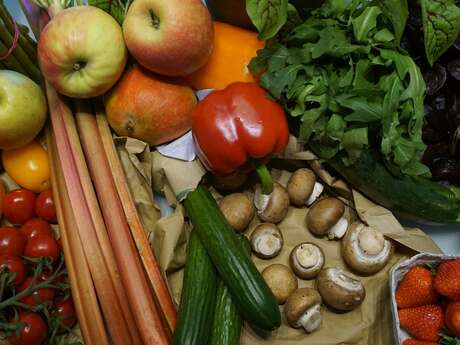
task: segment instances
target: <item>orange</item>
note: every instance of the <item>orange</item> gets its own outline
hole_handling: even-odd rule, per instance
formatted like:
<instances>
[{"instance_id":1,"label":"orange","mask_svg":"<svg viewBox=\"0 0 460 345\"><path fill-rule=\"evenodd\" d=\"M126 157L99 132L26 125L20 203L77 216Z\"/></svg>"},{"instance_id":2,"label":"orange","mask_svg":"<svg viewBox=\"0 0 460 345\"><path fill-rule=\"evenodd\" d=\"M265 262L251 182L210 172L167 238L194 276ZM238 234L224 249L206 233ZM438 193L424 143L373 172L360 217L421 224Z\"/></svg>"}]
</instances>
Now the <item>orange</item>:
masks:
<instances>
[{"instance_id":1,"label":"orange","mask_svg":"<svg viewBox=\"0 0 460 345\"><path fill-rule=\"evenodd\" d=\"M210 58L205 66L185 78L189 84L196 90L209 88L222 89L231 83L239 81L244 82L252 82L254 79L248 69L247 66L258 50L263 48L265 43L257 39L257 34L251 31L216 21L214 24L214 48Z\"/></svg>"},{"instance_id":2,"label":"orange","mask_svg":"<svg viewBox=\"0 0 460 345\"><path fill-rule=\"evenodd\" d=\"M2 159L4 168L8 175L19 185L24 188L38 193L51 187L49 182L50 174L50 169L48 157L46 150L36 141L32 141L32 142L22 147L10 150L4 150L2 153Z\"/></svg>"}]
</instances>

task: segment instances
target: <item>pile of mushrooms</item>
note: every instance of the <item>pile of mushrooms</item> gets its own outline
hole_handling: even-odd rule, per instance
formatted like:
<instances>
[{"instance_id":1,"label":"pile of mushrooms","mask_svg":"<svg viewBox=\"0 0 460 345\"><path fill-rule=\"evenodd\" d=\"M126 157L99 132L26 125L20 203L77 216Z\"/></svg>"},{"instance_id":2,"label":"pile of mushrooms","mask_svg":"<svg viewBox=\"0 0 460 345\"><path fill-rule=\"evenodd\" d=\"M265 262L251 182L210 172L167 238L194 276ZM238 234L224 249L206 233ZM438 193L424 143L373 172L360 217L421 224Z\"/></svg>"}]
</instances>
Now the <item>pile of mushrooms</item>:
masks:
<instances>
[{"instance_id":1,"label":"pile of mushrooms","mask_svg":"<svg viewBox=\"0 0 460 345\"><path fill-rule=\"evenodd\" d=\"M394 251L394 247L390 241L384 238L384 237L379 231L360 222L354 222L351 226L346 235L342 241L342 255L346 263L356 272L362 274L373 274L381 270L389 261Z\"/></svg>"},{"instance_id":2,"label":"pile of mushrooms","mask_svg":"<svg viewBox=\"0 0 460 345\"><path fill-rule=\"evenodd\" d=\"M326 197L314 203L308 212L307 217L307 227L313 234L319 237L325 236L327 235L329 239L341 239L345 234L348 227L348 221L345 215L345 207L343 203L336 198L330 197Z\"/></svg>"}]
</instances>

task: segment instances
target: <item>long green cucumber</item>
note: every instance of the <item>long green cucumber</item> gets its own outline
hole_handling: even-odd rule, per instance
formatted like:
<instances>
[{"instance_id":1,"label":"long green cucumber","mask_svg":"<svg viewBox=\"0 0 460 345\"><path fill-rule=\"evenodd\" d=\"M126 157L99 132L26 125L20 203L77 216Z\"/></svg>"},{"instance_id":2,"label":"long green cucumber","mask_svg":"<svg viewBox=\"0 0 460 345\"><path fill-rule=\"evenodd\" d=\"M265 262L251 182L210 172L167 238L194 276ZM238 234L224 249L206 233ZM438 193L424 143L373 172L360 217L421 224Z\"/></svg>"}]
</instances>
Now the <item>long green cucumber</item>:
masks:
<instances>
[{"instance_id":1,"label":"long green cucumber","mask_svg":"<svg viewBox=\"0 0 460 345\"><path fill-rule=\"evenodd\" d=\"M195 190L189 193L184 203L189 217L206 250L215 266L220 276L228 288L239 311L245 320L257 327L264 330L273 330L279 327L281 323L280 311L271 291L254 264L239 245L237 236L221 212L216 202L208 190L202 186L198 186Z\"/></svg>"},{"instance_id":2,"label":"long green cucumber","mask_svg":"<svg viewBox=\"0 0 460 345\"><path fill-rule=\"evenodd\" d=\"M182 292L178 315L177 323L173 338L174 345L201 345L206 344L211 332L210 326L213 321L213 314L215 306L217 285L217 277L215 269L210 259L195 230L192 230L191 238L188 245Z\"/></svg>"},{"instance_id":3,"label":"long green cucumber","mask_svg":"<svg viewBox=\"0 0 460 345\"><path fill-rule=\"evenodd\" d=\"M396 213L407 216L415 220L436 223L460 223L460 188L449 188L427 179L404 175L399 177L392 175L380 159L377 154L369 150L363 150L359 159L352 166L345 166L339 157L326 161L355 188L374 201Z\"/></svg>"},{"instance_id":4,"label":"long green cucumber","mask_svg":"<svg viewBox=\"0 0 460 345\"><path fill-rule=\"evenodd\" d=\"M238 345L240 337L243 320L237 309L230 292L223 281L220 279L218 284L216 302L214 314L214 319L212 327L211 336L208 345ZM250 245L247 239L244 235L239 236L240 244L247 253L250 257Z\"/></svg>"}]
</instances>

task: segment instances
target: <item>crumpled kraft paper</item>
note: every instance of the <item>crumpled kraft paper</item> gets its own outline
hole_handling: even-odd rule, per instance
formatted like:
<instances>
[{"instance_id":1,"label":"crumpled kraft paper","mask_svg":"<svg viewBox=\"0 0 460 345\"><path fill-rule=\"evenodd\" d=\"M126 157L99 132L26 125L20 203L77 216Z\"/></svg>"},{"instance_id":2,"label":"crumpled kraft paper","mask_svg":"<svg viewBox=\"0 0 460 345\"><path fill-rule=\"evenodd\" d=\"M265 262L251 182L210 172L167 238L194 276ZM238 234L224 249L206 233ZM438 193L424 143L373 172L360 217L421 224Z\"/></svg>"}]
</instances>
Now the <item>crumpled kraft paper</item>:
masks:
<instances>
[{"instance_id":1,"label":"crumpled kraft paper","mask_svg":"<svg viewBox=\"0 0 460 345\"><path fill-rule=\"evenodd\" d=\"M367 296L362 306L351 312L342 314L332 313L323 305L323 321L320 330L308 335L301 330L293 329L287 326L284 316L282 326L274 332L265 336L258 334L246 324L243 329L240 343L244 345L269 344L286 345L305 343L317 345L366 345L389 345L394 343L393 337L389 290L389 271L396 264L412 256L418 251L440 253L440 249L428 236L418 229L404 229L390 211L373 203L358 192L349 188L343 181L334 177L322 168L320 163L311 152L300 150L294 139L280 158L302 160L318 173L322 180L347 203L347 213L350 220L359 219L373 226L397 243L397 251L388 265L378 274L368 277L359 277L365 285ZM129 145L119 145L119 151L128 151L121 155L123 165L129 177L134 174L142 176L152 172L153 176L151 187L146 183L140 185L129 183L135 200L142 204L142 198L138 201L138 196L147 193L146 188L164 192L175 211L171 215L161 218L155 223L148 227L152 246L163 270L167 273L168 281L175 302L179 304L186 244L190 231L190 225L184 221L184 210L178 201L185 196L184 192L194 189L206 172L198 161L186 162L161 156L158 152L150 152L146 146L142 152L132 152ZM335 266L347 269L340 252L340 242L312 237L306 226L306 215L309 209L291 207L286 218L279 224L285 243L282 251L277 258L270 260L262 260L254 257L254 262L260 271L270 264L277 263L288 264L288 256L293 247L303 241L310 241L319 245L325 253L326 259L325 266ZM282 184L286 183L290 173L286 171L274 171L273 175ZM299 280L299 287L314 286L314 281ZM258 221L254 220L245 234L249 235ZM145 161L151 161L151 166L140 164ZM148 217L140 208L141 218ZM245 191L251 197L252 191Z\"/></svg>"}]
</instances>

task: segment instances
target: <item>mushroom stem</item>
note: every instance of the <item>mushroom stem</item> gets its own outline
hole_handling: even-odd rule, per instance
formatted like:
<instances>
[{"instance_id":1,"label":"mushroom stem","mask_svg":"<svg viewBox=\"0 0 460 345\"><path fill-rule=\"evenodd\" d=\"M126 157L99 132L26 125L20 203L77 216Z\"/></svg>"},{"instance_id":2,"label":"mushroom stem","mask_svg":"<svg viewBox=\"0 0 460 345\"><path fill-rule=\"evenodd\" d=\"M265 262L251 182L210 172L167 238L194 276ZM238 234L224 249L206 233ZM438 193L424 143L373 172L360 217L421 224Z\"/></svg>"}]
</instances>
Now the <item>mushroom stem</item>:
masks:
<instances>
[{"instance_id":1,"label":"mushroom stem","mask_svg":"<svg viewBox=\"0 0 460 345\"><path fill-rule=\"evenodd\" d=\"M314 305L314 306L308 309L301 317L298 321L299 325L301 325L307 333L311 333L320 327L322 319L322 317L320 311L320 305Z\"/></svg>"},{"instance_id":2,"label":"mushroom stem","mask_svg":"<svg viewBox=\"0 0 460 345\"><path fill-rule=\"evenodd\" d=\"M334 238L340 239L344 236L347 230L349 224L348 221L345 216L342 216L333 227L329 230L328 234L328 238L331 240L336 239Z\"/></svg>"},{"instance_id":3,"label":"mushroom stem","mask_svg":"<svg viewBox=\"0 0 460 345\"><path fill-rule=\"evenodd\" d=\"M269 195L273 190L273 182L271 174L266 165L257 160L251 160L252 164L255 166L255 170L257 174L261 184L261 189L263 194Z\"/></svg>"},{"instance_id":4,"label":"mushroom stem","mask_svg":"<svg viewBox=\"0 0 460 345\"><path fill-rule=\"evenodd\" d=\"M281 247L281 240L269 234L264 234L255 240L254 246L256 250L256 251L265 256L271 256L278 252L280 247Z\"/></svg>"},{"instance_id":5,"label":"mushroom stem","mask_svg":"<svg viewBox=\"0 0 460 345\"><path fill-rule=\"evenodd\" d=\"M317 182L315 182L312 193L310 195L307 201L306 200L306 205L309 206L313 204L318 198L322 193L324 189L324 187L321 183Z\"/></svg>"}]
</instances>

